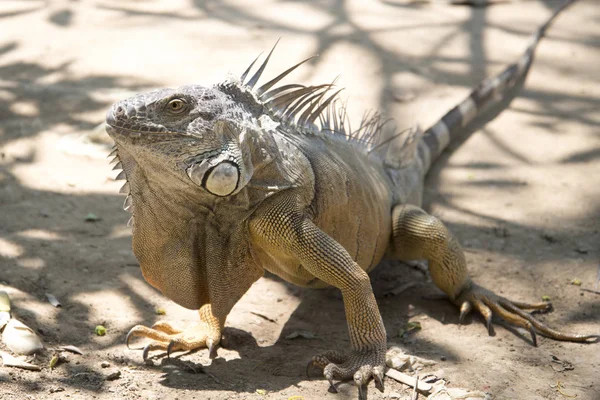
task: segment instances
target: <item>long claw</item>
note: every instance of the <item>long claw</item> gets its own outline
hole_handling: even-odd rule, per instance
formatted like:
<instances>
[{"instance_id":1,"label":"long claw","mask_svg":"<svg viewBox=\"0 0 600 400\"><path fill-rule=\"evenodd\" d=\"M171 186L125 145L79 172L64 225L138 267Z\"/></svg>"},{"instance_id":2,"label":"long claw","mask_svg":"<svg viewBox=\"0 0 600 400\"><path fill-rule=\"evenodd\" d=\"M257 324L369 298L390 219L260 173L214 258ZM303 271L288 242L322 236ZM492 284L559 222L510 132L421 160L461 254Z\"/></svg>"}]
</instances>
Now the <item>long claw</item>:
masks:
<instances>
[{"instance_id":1,"label":"long claw","mask_svg":"<svg viewBox=\"0 0 600 400\"><path fill-rule=\"evenodd\" d=\"M217 358L217 347L212 339L208 339L207 341L207 345L209 353L209 357L210 359L214 359Z\"/></svg>"},{"instance_id":2,"label":"long claw","mask_svg":"<svg viewBox=\"0 0 600 400\"><path fill-rule=\"evenodd\" d=\"M376 388L382 393L385 391L383 378L384 372L383 373L383 368L376 367L373 371L373 376L375 383Z\"/></svg>"},{"instance_id":3,"label":"long claw","mask_svg":"<svg viewBox=\"0 0 600 400\"><path fill-rule=\"evenodd\" d=\"M466 301L464 302L463 302L460 309L459 322L462 325L464 322L465 317L471 312L472 308L472 306L470 302Z\"/></svg>"},{"instance_id":4,"label":"long claw","mask_svg":"<svg viewBox=\"0 0 600 400\"><path fill-rule=\"evenodd\" d=\"M151 347L151 344L150 343L145 346L144 345L142 356L143 356L143 360L145 363L148 359L148 355Z\"/></svg>"},{"instance_id":5,"label":"long claw","mask_svg":"<svg viewBox=\"0 0 600 400\"><path fill-rule=\"evenodd\" d=\"M480 299L474 296L471 300L473 305L484 318L486 323L486 326L488 330L488 334L491 336L493 334L492 325L492 310Z\"/></svg>"},{"instance_id":6,"label":"long claw","mask_svg":"<svg viewBox=\"0 0 600 400\"><path fill-rule=\"evenodd\" d=\"M535 329L531 324L529 331L531 336L532 342L534 347L537 347L537 338L535 330Z\"/></svg>"},{"instance_id":7,"label":"long claw","mask_svg":"<svg viewBox=\"0 0 600 400\"><path fill-rule=\"evenodd\" d=\"M367 385L365 384L361 385L359 385L358 388L359 400L367 400Z\"/></svg>"},{"instance_id":8,"label":"long claw","mask_svg":"<svg viewBox=\"0 0 600 400\"><path fill-rule=\"evenodd\" d=\"M132 329L127 333L126 340L126 345L128 349L131 349L130 345L130 341L133 336L133 329Z\"/></svg>"},{"instance_id":9,"label":"long claw","mask_svg":"<svg viewBox=\"0 0 600 400\"><path fill-rule=\"evenodd\" d=\"M492 316L490 315L485 317L486 319L486 326L488 331L488 335L491 336L493 335L492 318Z\"/></svg>"},{"instance_id":10,"label":"long claw","mask_svg":"<svg viewBox=\"0 0 600 400\"><path fill-rule=\"evenodd\" d=\"M315 365L312 359L307 363L306 370L306 377L309 378L310 378L309 371L310 373L310 368L315 367Z\"/></svg>"},{"instance_id":11,"label":"long claw","mask_svg":"<svg viewBox=\"0 0 600 400\"><path fill-rule=\"evenodd\" d=\"M168 345L166 350L167 354L167 358L170 358L170 355L173 350L175 343L175 341L171 339Z\"/></svg>"},{"instance_id":12,"label":"long claw","mask_svg":"<svg viewBox=\"0 0 600 400\"><path fill-rule=\"evenodd\" d=\"M329 390L332 393L338 393L338 391L334 384L333 379L329 378L327 378L328 381L330 385Z\"/></svg>"}]
</instances>

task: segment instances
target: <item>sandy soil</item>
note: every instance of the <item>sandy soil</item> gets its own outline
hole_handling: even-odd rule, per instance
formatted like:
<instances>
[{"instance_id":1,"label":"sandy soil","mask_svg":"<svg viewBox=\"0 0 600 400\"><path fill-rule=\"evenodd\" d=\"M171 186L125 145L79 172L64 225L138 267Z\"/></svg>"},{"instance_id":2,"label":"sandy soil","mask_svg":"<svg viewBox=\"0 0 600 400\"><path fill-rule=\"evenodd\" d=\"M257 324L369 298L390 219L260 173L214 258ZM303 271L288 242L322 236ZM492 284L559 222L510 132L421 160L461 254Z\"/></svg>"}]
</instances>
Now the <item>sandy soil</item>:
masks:
<instances>
[{"instance_id":1,"label":"sandy soil","mask_svg":"<svg viewBox=\"0 0 600 400\"><path fill-rule=\"evenodd\" d=\"M136 323L149 325L163 317L184 324L195 322L197 313L176 306L145 283L130 248L130 233L118 188L106 159L107 145L88 142L96 125L102 121L108 105L131 93L155 87L217 82L230 71L239 75L254 57L282 38L267 74L273 74L312 54L321 55L291 78L306 83L329 82L340 73L355 121L365 108L379 109L398 120L399 127L430 123L458 101L482 78L499 70L523 51L528 36L558 2L525 1L478 9L437 5L406 5L400 1L253 1L206 1L196 0L150 1L99 0L95 1L4 1L0 3L0 288L9 292L16 316L38 332L48 348L71 344L82 348L84 356L71 355L51 371L47 366L51 351L34 360L45 368L39 373L0 367L0 399L286 399L295 395L307 399L354 399L355 387L343 383L338 396L327 392L327 383L318 377L306 378L304 368L311 356L326 349L348 347L342 301L337 290L309 291L295 288L271 276L258 281L232 311L225 332L228 346L211 365L205 351L182 355L170 364L159 353L150 365L143 365L140 352L124 346L125 333ZM537 300L550 295L556 311L539 317L548 324L571 331L600 332L600 295L583 289L594 289L600 254L600 9L595 0L581 1L562 15L541 45L526 87L506 112L437 164L427 180L427 209L444 220L464 244L473 277L482 284L514 300ZM459 328L456 309L446 301L434 299L439 292L419 270L397 263L381 266L373 275L375 291L391 342L402 343L410 352L439 362L426 370L448 379L450 385L488 392L498 399L600 399L600 344L584 345L541 339L536 349L521 332L497 324L491 338L478 317ZM405 387L388 379L384 395L371 388L368 398L408 398ZM424 329L401 340L397 333L408 321L419 321ZM296 330L311 330L319 339L284 339ZM389 291L410 281L417 285L399 295L388 295ZM63 307L55 309L44 299L47 292L59 297ZM574 369L564 370L551 356L570 362ZM95 336L94 326L106 326L107 336ZM84 221L88 212L101 218L95 222ZM119 379L105 380L109 374L120 371ZM158 307L166 309L166 317L155 315ZM576 277L582 286L569 284Z\"/></svg>"}]
</instances>

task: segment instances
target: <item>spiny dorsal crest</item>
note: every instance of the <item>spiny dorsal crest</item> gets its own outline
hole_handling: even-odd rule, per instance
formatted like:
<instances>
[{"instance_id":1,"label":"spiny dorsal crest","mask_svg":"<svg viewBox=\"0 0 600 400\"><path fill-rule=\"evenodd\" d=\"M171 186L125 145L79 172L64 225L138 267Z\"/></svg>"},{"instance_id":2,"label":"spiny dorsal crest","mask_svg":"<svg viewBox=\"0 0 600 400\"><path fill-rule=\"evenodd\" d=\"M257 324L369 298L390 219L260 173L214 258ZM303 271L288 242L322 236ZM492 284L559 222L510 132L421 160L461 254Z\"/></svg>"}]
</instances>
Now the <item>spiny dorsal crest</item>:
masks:
<instances>
[{"instance_id":1,"label":"spiny dorsal crest","mask_svg":"<svg viewBox=\"0 0 600 400\"><path fill-rule=\"evenodd\" d=\"M240 78L241 84L252 90L271 114L274 119L288 129L283 131L296 132L308 135L321 134L328 134L346 139L369 151L379 146L382 137L381 133L383 128L390 120L383 120L380 114L376 112L368 112L364 114L358 129L352 131L346 105L341 103L338 96L342 89L335 90L332 94L327 95L335 86L335 79L332 83L310 86L298 84L288 84L273 88L278 82L300 66L316 57L312 56L289 68L261 86L255 88L266 67L277 44L278 40L256 72L246 81L249 74L260 55L253 61Z\"/></svg>"}]
</instances>

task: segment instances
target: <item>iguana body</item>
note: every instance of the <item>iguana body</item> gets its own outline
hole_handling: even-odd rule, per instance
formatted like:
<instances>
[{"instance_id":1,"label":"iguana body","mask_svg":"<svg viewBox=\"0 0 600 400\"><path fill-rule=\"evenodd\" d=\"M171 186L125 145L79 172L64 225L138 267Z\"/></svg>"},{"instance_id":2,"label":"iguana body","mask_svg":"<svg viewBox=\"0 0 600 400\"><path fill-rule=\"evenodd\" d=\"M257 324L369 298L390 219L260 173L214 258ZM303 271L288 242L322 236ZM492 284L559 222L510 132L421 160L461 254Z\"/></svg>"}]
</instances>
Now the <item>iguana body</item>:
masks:
<instances>
[{"instance_id":1,"label":"iguana body","mask_svg":"<svg viewBox=\"0 0 600 400\"><path fill-rule=\"evenodd\" d=\"M492 311L511 323L530 330L535 344L535 331L559 340L585 341L596 336L563 334L547 327L521 309L546 309L549 305L510 302L470 282L460 244L440 221L420 209L424 175L449 142L465 131L475 119L491 112L527 73L535 47L550 20L536 34L525 55L496 78L484 81L472 94L425 133L415 130L383 140L380 117L365 118L359 130L350 132L334 101L337 93L329 94L330 86L274 85L302 62L262 86L255 88L271 54L252 77L246 80L252 64L240 80L229 80L211 87L191 86L153 91L114 104L107 116L107 131L115 139L117 159L127 181L123 191L129 194L124 207L134 213L133 248L146 280L175 302L187 308L199 309L201 324L180 332L164 322L151 327L135 326L128 335L152 338L143 355L154 349L190 349L207 346L213 358L228 313L249 287L267 270L290 282L306 287L336 286L342 292L350 335L351 353L343 355L333 352L313 357L313 363L323 368L326 379L353 379L361 388L373 377L381 390L387 337L367 273L383 259L427 259L434 282L461 308L461 318L474 307L484 316L490 327Z\"/></svg>"}]
</instances>

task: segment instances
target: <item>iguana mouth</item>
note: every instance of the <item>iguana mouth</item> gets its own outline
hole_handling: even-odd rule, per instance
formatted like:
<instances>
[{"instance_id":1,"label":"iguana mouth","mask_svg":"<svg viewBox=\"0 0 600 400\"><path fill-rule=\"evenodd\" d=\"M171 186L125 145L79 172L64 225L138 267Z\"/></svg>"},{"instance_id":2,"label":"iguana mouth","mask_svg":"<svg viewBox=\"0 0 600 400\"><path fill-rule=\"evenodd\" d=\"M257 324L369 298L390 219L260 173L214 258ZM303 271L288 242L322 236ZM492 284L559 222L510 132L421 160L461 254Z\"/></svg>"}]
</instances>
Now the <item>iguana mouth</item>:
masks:
<instances>
[{"instance_id":1,"label":"iguana mouth","mask_svg":"<svg viewBox=\"0 0 600 400\"><path fill-rule=\"evenodd\" d=\"M114 138L115 134L125 135L133 137L140 137L144 132L133 130L125 129L121 127L117 126L114 126L107 123L106 126L106 130L109 135L110 136Z\"/></svg>"},{"instance_id":2,"label":"iguana mouth","mask_svg":"<svg viewBox=\"0 0 600 400\"><path fill-rule=\"evenodd\" d=\"M135 138L140 137L143 135L186 135L179 132L172 132L165 129L153 131L149 130L144 130L132 129L117 125L112 125L107 122L106 127L107 133L114 139L115 134Z\"/></svg>"}]
</instances>

